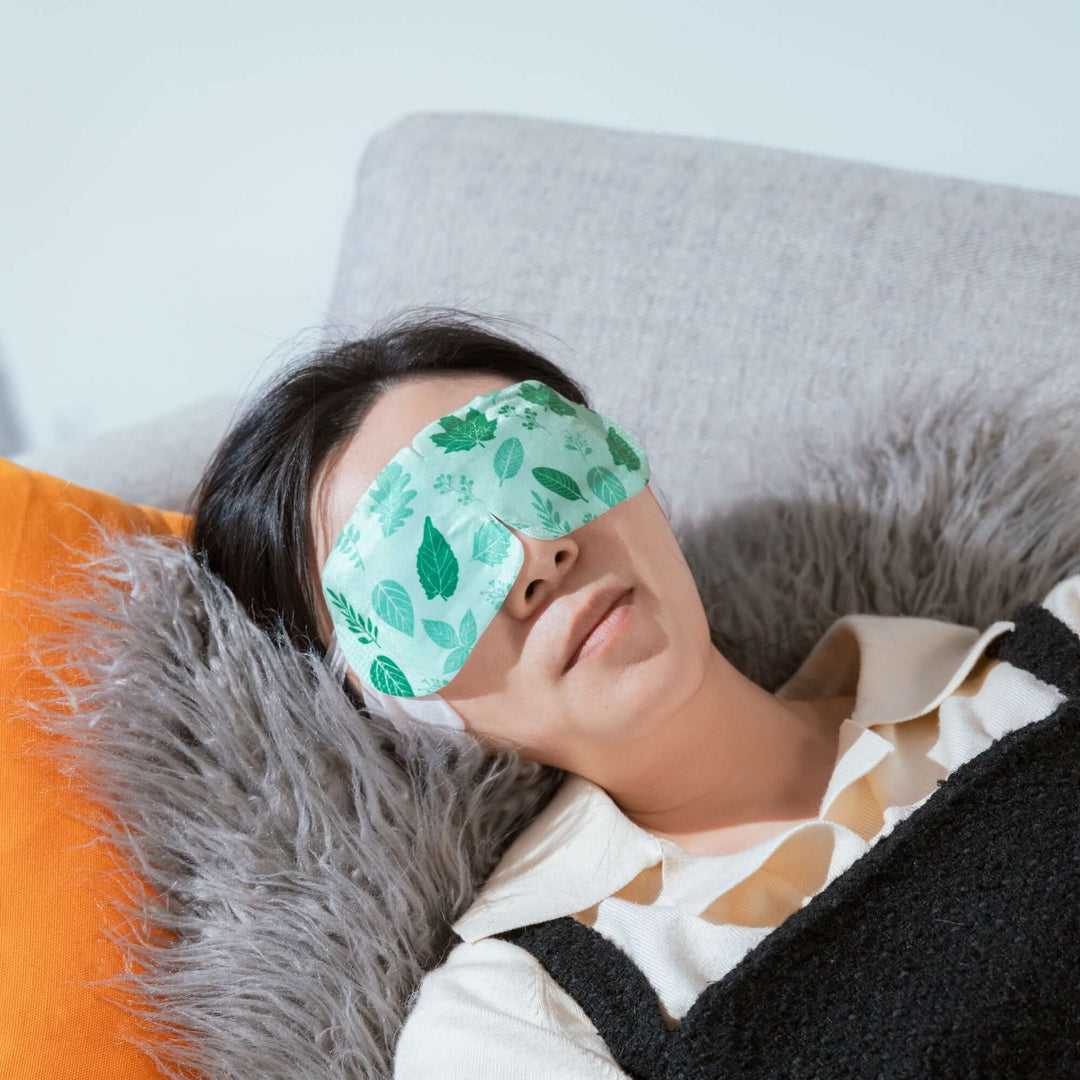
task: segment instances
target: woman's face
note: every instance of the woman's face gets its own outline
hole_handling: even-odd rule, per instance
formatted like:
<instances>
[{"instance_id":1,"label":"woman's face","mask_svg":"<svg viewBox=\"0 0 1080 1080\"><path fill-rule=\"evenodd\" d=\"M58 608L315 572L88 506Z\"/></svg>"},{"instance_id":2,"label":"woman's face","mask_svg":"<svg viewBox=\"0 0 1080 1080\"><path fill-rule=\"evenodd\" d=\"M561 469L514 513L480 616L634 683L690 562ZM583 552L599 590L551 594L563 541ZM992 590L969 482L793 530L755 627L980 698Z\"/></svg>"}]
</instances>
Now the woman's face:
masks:
<instances>
[{"instance_id":1,"label":"woman's face","mask_svg":"<svg viewBox=\"0 0 1080 1080\"><path fill-rule=\"evenodd\" d=\"M517 747L524 757L589 775L594 755L614 752L628 740L646 736L701 686L712 646L707 621L693 577L661 507L648 487L559 539L537 539L515 529L525 557L512 588L459 671L439 693L458 713L470 733L496 745ZM481 395L512 385L518 380L483 374L425 375L391 388L376 402L359 430L317 479L312 505L315 581L331 547L366 489L398 450L410 443L420 429ZM603 649L565 669L572 619L596 591L614 584L632 588L621 629ZM323 642L328 642L334 628L320 588L318 619ZM362 691L357 675L349 668L348 678Z\"/></svg>"}]
</instances>

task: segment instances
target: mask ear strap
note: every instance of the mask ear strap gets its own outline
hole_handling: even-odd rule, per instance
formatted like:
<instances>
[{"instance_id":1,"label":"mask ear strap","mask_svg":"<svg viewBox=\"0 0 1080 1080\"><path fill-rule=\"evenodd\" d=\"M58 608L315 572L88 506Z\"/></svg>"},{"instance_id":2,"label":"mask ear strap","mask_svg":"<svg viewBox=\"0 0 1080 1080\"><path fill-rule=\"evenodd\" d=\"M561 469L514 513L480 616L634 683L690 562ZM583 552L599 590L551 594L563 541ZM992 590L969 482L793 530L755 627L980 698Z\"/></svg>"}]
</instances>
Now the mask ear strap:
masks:
<instances>
[{"instance_id":1,"label":"mask ear strap","mask_svg":"<svg viewBox=\"0 0 1080 1080\"><path fill-rule=\"evenodd\" d=\"M404 731L407 723L417 721L459 730L465 730L464 720L438 693L415 698L401 698L381 693L361 678L360 683L365 704L369 707L374 704L392 721L399 731ZM347 673L348 663L340 646L336 630L331 635L330 644L323 658L332 676L338 683L344 683Z\"/></svg>"},{"instance_id":2,"label":"mask ear strap","mask_svg":"<svg viewBox=\"0 0 1080 1080\"><path fill-rule=\"evenodd\" d=\"M436 692L418 697L408 698L384 694L373 687L361 677L360 682L365 702L369 709L373 707L384 714L398 730L404 732L409 725L417 722L459 730L465 730L464 720L451 705Z\"/></svg>"}]
</instances>

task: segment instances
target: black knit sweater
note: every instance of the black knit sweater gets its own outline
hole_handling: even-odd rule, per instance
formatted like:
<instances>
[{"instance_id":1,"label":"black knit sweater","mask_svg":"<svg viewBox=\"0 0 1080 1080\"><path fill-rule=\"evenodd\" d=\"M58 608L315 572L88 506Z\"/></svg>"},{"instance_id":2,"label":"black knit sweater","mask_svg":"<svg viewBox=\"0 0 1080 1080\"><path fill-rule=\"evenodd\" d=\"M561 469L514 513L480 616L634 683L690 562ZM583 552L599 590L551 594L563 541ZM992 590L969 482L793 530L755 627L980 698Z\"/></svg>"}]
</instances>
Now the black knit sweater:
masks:
<instances>
[{"instance_id":1,"label":"black knit sweater","mask_svg":"<svg viewBox=\"0 0 1080 1080\"><path fill-rule=\"evenodd\" d=\"M1023 668L1067 697L1051 715L1009 733L952 772L935 793L805 906L789 916L722 978L706 987L678 1026L668 1030L655 993L643 974L617 945L567 915L494 935L527 949L587 1014L623 1070L638 1080L873 1077L916 1078L1068 1077L1080 1080L1080 637L1040 604L1026 604L1012 618L1016 628L993 641L984 654Z\"/></svg>"}]
</instances>

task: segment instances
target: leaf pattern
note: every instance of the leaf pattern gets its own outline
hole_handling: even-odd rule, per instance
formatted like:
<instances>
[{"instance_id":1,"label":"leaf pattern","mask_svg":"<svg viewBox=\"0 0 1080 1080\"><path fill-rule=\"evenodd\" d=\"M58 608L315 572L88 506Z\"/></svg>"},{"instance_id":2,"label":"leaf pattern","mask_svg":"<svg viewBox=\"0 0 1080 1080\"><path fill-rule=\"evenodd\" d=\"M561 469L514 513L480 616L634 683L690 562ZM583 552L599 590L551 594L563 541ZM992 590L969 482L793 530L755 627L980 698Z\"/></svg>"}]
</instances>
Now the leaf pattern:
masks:
<instances>
[{"instance_id":1,"label":"leaf pattern","mask_svg":"<svg viewBox=\"0 0 1080 1080\"><path fill-rule=\"evenodd\" d=\"M574 406L550 387L543 383L526 381L520 384L519 390L521 396L532 403L559 415L566 416L576 416L576 410Z\"/></svg>"},{"instance_id":2,"label":"leaf pattern","mask_svg":"<svg viewBox=\"0 0 1080 1080\"><path fill-rule=\"evenodd\" d=\"M376 689L385 694L410 697L415 696L411 686L403 671L391 657L384 655L378 655L372 661L368 675L368 680Z\"/></svg>"},{"instance_id":3,"label":"leaf pattern","mask_svg":"<svg viewBox=\"0 0 1080 1080\"><path fill-rule=\"evenodd\" d=\"M607 443L613 462L616 466L623 464L631 471L638 471L641 467L640 460L630 445L616 430L614 426L609 426L607 432Z\"/></svg>"},{"instance_id":4,"label":"leaf pattern","mask_svg":"<svg viewBox=\"0 0 1080 1080\"><path fill-rule=\"evenodd\" d=\"M469 654L469 649L462 647L457 647L447 657L443 669L443 674L449 674L458 670L462 667Z\"/></svg>"},{"instance_id":5,"label":"leaf pattern","mask_svg":"<svg viewBox=\"0 0 1080 1080\"><path fill-rule=\"evenodd\" d=\"M560 470L549 467L538 467L532 469L532 473L538 482L550 490L568 500L582 500L586 499L576 481L568 474Z\"/></svg>"},{"instance_id":6,"label":"leaf pattern","mask_svg":"<svg viewBox=\"0 0 1080 1080\"><path fill-rule=\"evenodd\" d=\"M422 681L419 687L421 694L430 694L438 692L446 686L447 680L440 678L430 678Z\"/></svg>"},{"instance_id":7,"label":"leaf pattern","mask_svg":"<svg viewBox=\"0 0 1080 1080\"><path fill-rule=\"evenodd\" d=\"M443 432L434 433L430 437L432 442L443 448L445 453L470 450L486 441L493 439L498 422L496 419L489 420L477 409L470 407L464 419L451 414L440 418L437 422L444 428Z\"/></svg>"},{"instance_id":8,"label":"leaf pattern","mask_svg":"<svg viewBox=\"0 0 1080 1080\"><path fill-rule=\"evenodd\" d=\"M412 601L406 588L394 579L384 579L375 586L372 595L372 604L377 614L389 625L412 638L414 631L414 615Z\"/></svg>"},{"instance_id":9,"label":"leaf pattern","mask_svg":"<svg viewBox=\"0 0 1080 1080\"><path fill-rule=\"evenodd\" d=\"M445 537L434 525L429 515L425 518L423 540L417 552L416 559L417 573L429 601L437 595L448 600L456 590L458 582L458 561Z\"/></svg>"},{"instance_id":10,"label":"leaf pattern","mask_svg":"<svg viewBox=\"0 0 1080 1080\"><path fill-rule=\"evenodd\" d=\"M588 455L593 454L593 448L590 444L584 432L580 430L576 430L568 434L564 444L564 448L571 451L579 453L587 460Z\"/></svg>"},{"instance_id":11,"label":"leaf pattern","mask_svg":"<svg viewBox=\"0 0 1080 1080\"><path fill-rule=\"evenodd\" d=\"M539 493L533 490L532 495L539 522L553 537L563 535L571 530L569 522L562 519L559 511L554 508L550 497L545 501Z\"/></svg>"},{"instance_id":12,"label":"leaf pattern","mask_svg":"<svg viewBox=\"0 0 1080 1080\"><path fill-rule=\"evenodd\" d=\"M474 481L462 473L459 477L458 494L458 503L464 505L469 504L474 498L473 493ZM433 487L442 494L452 493L454 491L452 474L445 473L436 478Z\"/></svg>"},{"instance_id":13,"label":"leaf pattern","mask_svg":"<svg viewBox=\"0 0 1080 1080\"><path fill-rule=\"evenodd\" d=\"M500 487L505 480L513 478L519 471L524 459L524 452L521 440L514 436L512 436L503 441L495 455L494 462L495 473L499 480Z\"/></svg>"},{"instance_id":14,"label":"leaf pattern","mask_svg":"<svg viewBox=\"0 0 1080 1080\"><path fill-rule=\"evenodd\" d=\"M335 549L343 552L357 568L364 569L364 563L358 549L361 537L360 530L351 520L345 526L335 545Z\"/></svg>"},{"instance_id":15,"label":"leaf pattern","mask_svg":"<svg viewBox=\"0 0 1080 1080\"><path fill-rule=\"evenodd\" d=\"M516 529L538 538L560 538L640 492L649 479L648 459L628 430L590 408L571 402L539 380L528 380L475 399L427 427L409 448L416 456L403 460L398 454L378 475L343 528L323 568L323 590L337 631L350 644L350 661L358 672L368 667L368 681L382 692L403 698L437 692L461 669L511 591L521 564ZM445 454L458 453L459 470L445 471ZM392 647L378 640L390 626Z\"/></svg>"},{"instance_id":16,"label":"leaf pattern","mask_svg":"<svg viewBox=\"0 0 1080 1080\"><path fill-rule=\"evenodd\" d=\"M457 633L448 623L438 620L423 619L423 624L429 636L440 648L452 650L443 663L442 674L448 674L458 670L464 663L477 639L477 627L471 609L467 609L461 621Z\"/></svg>"},{"instance_id":17,"label":"leaf pattern","mask_svg":"<svg viewBox=\"0 0 1080 1080\"><path fill-rule=\"evenodd\" d=\"M458 634L461 643L464 648L470 649L475 645L477 638L477 629L475 619L472 613L471 609L467 609L465 614L460 622Z\"/></svg>"},{"instance_id":18,"label":"leaf pattern","mask_svg":"<svg viewBox=\"0 0 1080 1080\"><path fill-rule=\"evenodd\" d=\"M479 561L492 566L500 564L508 556L512 534L495 521L487 520L473 533L473 550L470 561Z\"/></svg>"},{"instance_id":19,"label":"leaf pattern","mask_svg":"<svg viewBox=\"0 0 1080 1080\"><path fill-rule=\"evenodd\" d=\"M503 579L489 579L486 587L481 594L484 599L494 607L497 608L503 603L514 582Z\"/></svg>"},{"instance_id":20,"label":"leaf pattern","mask_svg":"<svg viewBox=\"0 0 1080 1080\"><path fill-rule=\"evenodd\" d=\"M612 507L627 498L626 490L616 474L603 466L595 466L589 469L587 476L587 482L590 488L608 507Z\"/></svg>"},{"instance_id":21,"label":"leaf pattern","mask_svg":"<svg viewBox=\"0 0 1080 1080\"><path fill-rule=\"evenodd\" d=\"M408 489L408 483L412 475L406 472L399 462L391 461L381 471L371 489L372 511L381 520L383 537L390 537L414 511L406 505L419 493L414 489Z\"/></svg>"},{"instance_id":22,"label":"leaf pattern","mask_svg":"<svg viewBox=\"0 0 1080 1080\"><path fill-rule=\"evenodd\" d=\"M458 643L457 634L452 626L444 621L424 618L422 622L425 629L431 639L441 648L448 649L455 647Z\"/></svg>"},{"instance_id":23,"label":"leaf pattern","mask_svg":"<svg viewBox=\"0 0 1080 1080\"><path fill-rule=\"evenodd\" d=\"M342 613L348 629L362 644L378 644L378 632L374 622L359 615L344 596L328 588L326 591L330 597L333 605Z\"/></svg>"},{"instance_id":24,"label":"leaf pattern","mask_svg":"<svg viewBox=\"0 0 1080 1080\"><path fill-rule=\"evenodd\" d=\"M538 428L545 431L549 430L546 426L540 423L536 409L524 409L521 414L521 421L527 431L531 431Z\"/></svg>"}]
</instances>

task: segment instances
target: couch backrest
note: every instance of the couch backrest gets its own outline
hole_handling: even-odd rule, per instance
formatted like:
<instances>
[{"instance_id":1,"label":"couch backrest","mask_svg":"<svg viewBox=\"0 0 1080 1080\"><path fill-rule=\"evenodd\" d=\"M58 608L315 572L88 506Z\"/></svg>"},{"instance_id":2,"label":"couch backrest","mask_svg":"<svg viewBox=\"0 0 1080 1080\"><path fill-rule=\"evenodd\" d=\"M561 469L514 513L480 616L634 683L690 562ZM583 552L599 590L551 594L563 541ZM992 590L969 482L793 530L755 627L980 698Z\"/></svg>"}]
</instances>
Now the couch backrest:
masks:
<instances>
[{"instance_id":1,"label":"couch backrest","mask_svg":"<svg viewBox=\"0 0 1080 1080\"><path fill-rule=\"evenodd\" d=\"M411 304L444 304L521 318L537 327L524 337L585 383L597 407L640 434L677 521L722 508L750 493L783 494L799 461L785 453L804 432L823 442L873 419L902 393L965 392L973 380L1028 381L1042 370L1047 394L1080 393L1080 199L727 141L618 131L578 124L491 114L410 114L373 138L362 157L328 317L329 333L362 333L373 320Z\"/></svg>"},{"instance_id":2,"label":"couch backrest","mask_svg":"<svg viewBox=\"0 0 1080 1080\"><path fill-rule=\"evenodd\" d=\"M371 139L362 156L326 323L328 337L365 333L373 321L410 305L451 305L523 320L534 328L520 335L568 369L591 393L594 406L631 427L649 449L654 479L671 501L674 521L686 524L752 494L781 496L792 488L800 460L789 453L808 433L827 453L831 440L865 424L872 439L875 419L903 394L966 393L975 380L1041 382L1040 392L1080 396L1080 199L722 140L618 131L586 125L484 113L410 113ZM13 456L15 462L135 501L178 510L240 403L210 398L127 430Z\"/></svg>"},{"instance_id":3,"label":"couch backrest","mask_svg":"<svg viewBox=\"0 0 1080 1080\"><path fill-rule=\"evenodd\" d=\"M80 440L54 444L10 455L11 460L22 467L66 479L83 487L107 493L129 503L149 504L166 511L183 512L188 498L214 449L236 416L240 403L227 395L216 395L164 412L159 416Z\"/></svg>"}]
</instances>

